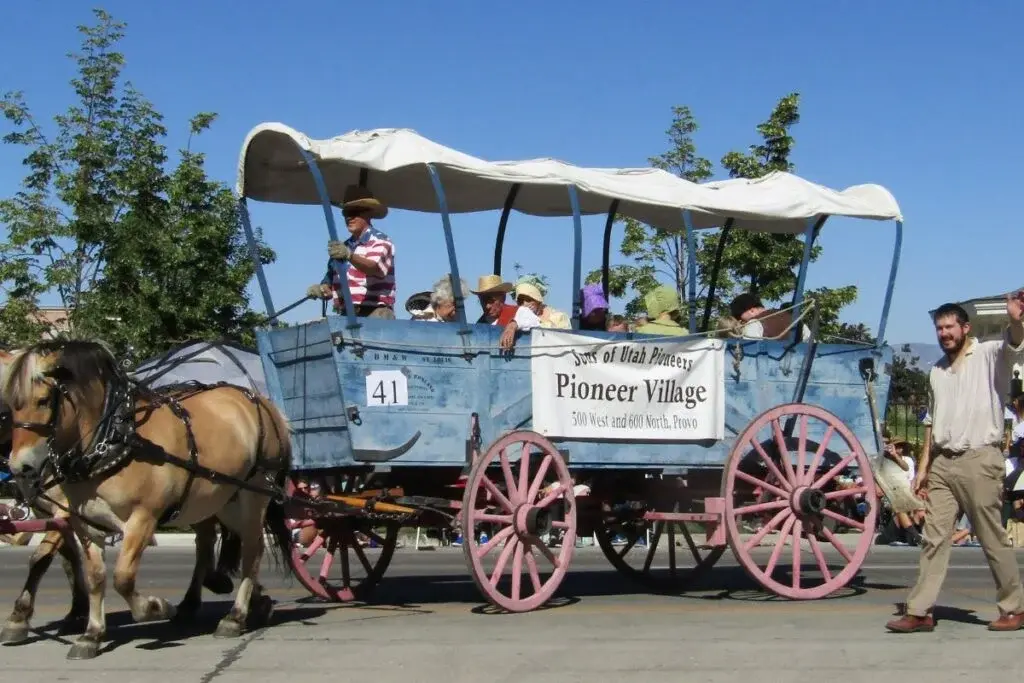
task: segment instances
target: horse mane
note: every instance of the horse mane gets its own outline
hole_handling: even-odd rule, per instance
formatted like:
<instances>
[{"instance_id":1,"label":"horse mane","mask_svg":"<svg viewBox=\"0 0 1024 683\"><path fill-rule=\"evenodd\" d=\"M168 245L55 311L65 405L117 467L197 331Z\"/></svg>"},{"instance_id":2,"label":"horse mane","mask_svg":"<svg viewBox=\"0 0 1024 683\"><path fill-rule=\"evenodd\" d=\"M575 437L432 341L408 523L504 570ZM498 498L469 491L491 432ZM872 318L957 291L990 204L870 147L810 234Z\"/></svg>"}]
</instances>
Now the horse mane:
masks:
<instances>
[{"instance_id":1,"label":"horse mane","mask_svg":"<svg viewBox=\"0 0 1024 683\"><path fill-rule=\"evenodd\" d=\"M91 382L98 381L105 385L123 376L115 357L108 347L100 341L71 339L73 340L45 340L16 352L3 381L2 396L5 403L17 409L21 408L29 396L32 383L44 375L37 362L42 357L57 355L53 367L61 376L61 381L69 390L80 394Z\"/></svg>"}]
</instances>

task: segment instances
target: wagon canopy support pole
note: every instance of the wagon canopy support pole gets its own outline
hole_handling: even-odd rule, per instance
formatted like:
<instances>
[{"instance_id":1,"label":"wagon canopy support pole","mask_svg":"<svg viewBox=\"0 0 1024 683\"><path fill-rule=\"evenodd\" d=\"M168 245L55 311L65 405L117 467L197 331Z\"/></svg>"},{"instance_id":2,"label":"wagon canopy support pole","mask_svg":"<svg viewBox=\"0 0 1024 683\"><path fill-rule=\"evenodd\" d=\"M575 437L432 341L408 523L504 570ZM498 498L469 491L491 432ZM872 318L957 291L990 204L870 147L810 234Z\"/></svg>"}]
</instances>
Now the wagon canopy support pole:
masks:
<instances>
[{"instance_id":1,"label":"wagon canopy support pole","mask_svg":"<svg viewBox=\"0 0 1024 683\"><path fill-rule=\"evenodd\" d=\"M692 334L696 329L696 244L691 212L685 208L682 212L682 219L684 224L687 248L687 271L688 297L689 329Z\"/></svg>"},{"instance_id":2,"label":"wagon canopy support pole","mask_svg":"<svg viewBox=\"0 0 1024 683\"><path fill-rule=\"evenodd\" d=\"M459 334L466 335L470 333L466 320L465 303L461 287L461 278L459 273L447 201L443 186L435 166L428 162L426 165L438 202L439 211L441 215L443 228L450 265L450 274L452 281L452 288L456 306L457 320L460 326Z\"/></svg>"},{"instance_id":3,"label":"wagon canopy support pole","mask_svg":"<svg viewBox=\"0 0 1024 683\"><path fill-rule=\"evenodd\" d=\"M896 233L895 242L889 277L880 321L877 336L876 345L881 347L884 343L884 338L894 289L895 281L898 270L901 252L903 233L903 221L896 221Z\"/></svg>"},{"instance_id":4,"label":"wagon canopy support pole","mask_svg":"<svg viewBox=\"0 0 1024 683\"><path fill-rule=\"evenodd\" d=\"M306 150L299 147L300 152L308 166L314 181L315 186L320 197L330 239L335 242L339 239L330 199L322 174L313 156ZM340 260L330 259L330 266L340 284L348 329L355 329L360 327L356 317L347 278L347 269Z\"/></svg>"},{"instance_id":5,"label":"wagon canopy support pole","mask_svg":"<svg viewBox=\"0 0 1024 683\"><path fill-rule=\"evenodd\" d=\"M512 185L506 197L501 216L499 222L495 245L494 262L494 273L500 276L501 274L503 246L507 226L511 211L518 193L522 185L517 183Z\"/></svg>"},{"instance_id":6,"label":"wagon canopy support pole","mask_svg":"<svg viewBox=\"0 0 1024 683\"><path fill-rule=\"evenodd\" d=\"M581 301L580 297L581 273L582 233L581 212L577 189L574 185L568 185L568 191L570 203L573 214L573 225L574 229L573 238L573 294L572 329L578 330L581 316Z\"/></svg>"},{"instance_id":7,"label":"wagon canopy support pole","mask_svg":"<svg viewBox=\"0 0 1024 683\"><path fill-rule=\"evenodd\" d=\"M245 197L238 199L239 218L246 236L250 254L254 264L256 276L267 313L268 319L272 320L278 316L272 300L260 255L259 250L251 224L250 217Z\"/></svg>"},{"instance_id":8,"label":"wagon canopy support pole","mask_svg":"<svg viewBox=\"0 0 1024 683\"><path fill-rule=\"evenodd\" d=\"M707 331L709 327L710 319L711 314L717 287L718 276L721 268L721 263L724 256L724 251L733 228L734 222L734 218L728 218L719 234L719 239L709 280L709 288L703 315L702 323L699 329L701 331Z\"/></svg>"},{"instance_id":9,"label":"wagon canopy support pole","mask_svg":"<svg viewBox=\"0 0 1024 683\"><path fill-rule=\"evenodd\" d=\"M602 267L602 288L606 300L610 299L609 289L610 267L610 252L611 234L617 214L619 203L619 199L614 199L610 205L606 220L603 238Z\"/></svg>"},{"instance_id":10,"label":"wagon canopy support pole","mask_svg":"<svg viewBox=\"0 0 1024 683\"><path fill-rule=\"evenodd\" d=\"M806 277L808 269L815 237L829 216L822 216L815 218L808 218L804 234L804 249L793 298L792 309L793 320L799 317L802 303ZM796 343L801 340L803 324L795 324L793 330L793 339Z\"/></svg>"}]
</instances>

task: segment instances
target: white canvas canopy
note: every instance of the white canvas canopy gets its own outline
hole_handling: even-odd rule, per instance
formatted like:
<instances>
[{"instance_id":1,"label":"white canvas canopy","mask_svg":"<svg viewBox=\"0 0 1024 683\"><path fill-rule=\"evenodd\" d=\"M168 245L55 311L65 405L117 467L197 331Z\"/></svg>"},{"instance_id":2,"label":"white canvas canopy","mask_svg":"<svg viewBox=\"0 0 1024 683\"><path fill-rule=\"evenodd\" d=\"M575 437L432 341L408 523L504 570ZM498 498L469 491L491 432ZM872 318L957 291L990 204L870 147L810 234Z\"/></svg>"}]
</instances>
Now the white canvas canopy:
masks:
<instances>
[{"instance_id":1,"label":"white canvas canopy","mask_svg":"<svg viewBox=\"0 0 1024 683\"><path fill-rule=\"evenodd\" d=\"M251 389L263 395L268 395L264 371L258 353L223 342L195 342L178 347L160 356L146 360L132 373L135 378L154 388L192 381L208 384L213 384L221 381Z\"/></svg>"},{"instance_id":2,"label":"white canvas canopy","mask_svg":"<svg viewBox=\"0 0 1024 683\"><path fill-rule=\"evenodd\" d=\"M439 205L425 164L437 168L451 214L502 209L512 185L521 184L514 206L516 211L537 216L572 216L567 187L576 185L582 215L607 214L612 200L619 199L618 213L666 230L683 230L681 209L690 209L695 228L718 227L731 217L738 228L769 232L796 233L804 231L808 219L820 216L846 216L876 220L903 220L896 200L884 187L874 184L856 185L840 192L805 180L795 175L777 172L756 180L737 179L697 185L656 168L582 168L552 159L490 162L438 144L409 129L383 129L354 131L326 140L315 140L281 123L266 123L256 126L245 138L240 158L237 188L239 196L275 203L320 204L320 196L300 149L310 154L321 171L331 200L339 201L346 186L358 183L361 169L368 170L367 185L390 208L437 213Z\"/></svg>"}]
</instances>

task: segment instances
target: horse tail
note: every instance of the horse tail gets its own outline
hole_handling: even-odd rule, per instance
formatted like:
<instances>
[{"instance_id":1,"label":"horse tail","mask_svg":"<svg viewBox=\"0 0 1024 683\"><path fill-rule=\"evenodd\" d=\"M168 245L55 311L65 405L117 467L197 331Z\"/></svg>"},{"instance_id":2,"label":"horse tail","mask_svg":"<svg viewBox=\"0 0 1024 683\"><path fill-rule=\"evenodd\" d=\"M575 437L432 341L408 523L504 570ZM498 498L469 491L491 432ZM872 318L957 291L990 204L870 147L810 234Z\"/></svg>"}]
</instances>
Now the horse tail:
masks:
<instances>
[{"instance_id":1,"label":"horse tail","mask_svg":"<svg viewBox=\"0 0 1024 683\"><path fill-rule=\"evenodd\" d=\"M269 503L266 511L264 525L265 530L272 538L274 543L270 548L272 556L279 563L282 559L286 569L290 571L291 565L289 561L293 548L291 532L286 523L285 503L272 498ZM275 483L280 487L284 487L289 474L288 470L281 470L275 477ZM273 551L279 551L280 555Z\"/></svg>"},{"instance_id":2,"label":"horse tail","mask_svg":"<svg viewBox=\"0 0 1024 683\"><path fill-rule=\"evenodd\" d=\"M222 523L220 523L220 541L219 554L217 564L217 573L228 576L237 577L240 570L241 556L241 537L229 529Z\"/></svg>"}]
</instances>

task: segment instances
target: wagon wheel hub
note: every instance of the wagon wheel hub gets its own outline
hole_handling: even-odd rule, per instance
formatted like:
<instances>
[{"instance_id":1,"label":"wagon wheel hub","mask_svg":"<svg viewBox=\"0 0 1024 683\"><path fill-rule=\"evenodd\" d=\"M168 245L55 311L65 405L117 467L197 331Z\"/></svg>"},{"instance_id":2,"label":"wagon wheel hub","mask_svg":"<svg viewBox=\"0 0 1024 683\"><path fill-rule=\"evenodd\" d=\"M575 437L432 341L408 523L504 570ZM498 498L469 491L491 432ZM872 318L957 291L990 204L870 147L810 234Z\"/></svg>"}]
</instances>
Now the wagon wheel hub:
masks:
<instances>
[{"instance_id":1,"label":"wagon wheel hub","mask_svg":"<svg viewBox=\"0 0 1024 683\"><path fill-rule=\"evenodd\" d=\"M820 516L827 504L827 500L824 493L820 489L808 487L801 487L796 490L791 498L791 502L794 512L801 515L810 516Z\"/></svg>"},{"instance_id":2,"label":"wagon wheel hub","mask_svg":"<svg viewBox=\"0 0 1024 683\"><path fill-rule=\"evenodd\" d=\"M546 508L537 507L530 504L522 504L516 510L514 517L514 526L515 532L519 537L532 536L540 536L550 531L552 527L552 517L550 511Z\"/></svg>"}]
</instances>

